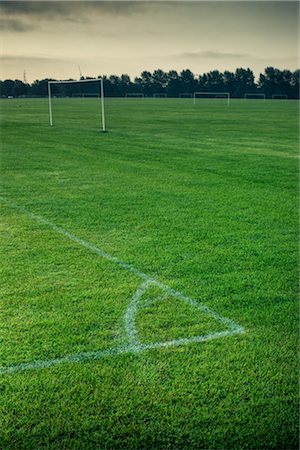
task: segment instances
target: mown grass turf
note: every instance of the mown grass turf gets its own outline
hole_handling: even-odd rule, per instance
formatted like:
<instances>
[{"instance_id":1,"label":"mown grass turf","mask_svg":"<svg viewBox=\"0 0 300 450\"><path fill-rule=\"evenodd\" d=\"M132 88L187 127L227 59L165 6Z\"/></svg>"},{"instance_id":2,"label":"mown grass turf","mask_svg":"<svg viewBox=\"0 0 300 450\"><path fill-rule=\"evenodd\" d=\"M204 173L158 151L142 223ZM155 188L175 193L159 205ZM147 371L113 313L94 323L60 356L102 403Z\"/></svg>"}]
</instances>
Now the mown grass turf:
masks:
<instances>
[{"instance_id":1,"label":"mown grass turf","mask_svg":"<svg viewBox=\"0 0 300 450\"><path fill-rule=\"evenodd\" d=\"M0 337L1 347L0 367L38 360L46 360L84 352L109 349L125 343L124 314L141 281L140 277L91 252L29 216L13 205L18 205L91 243L244 327L246 333L198 344L150 350L136 354L122 354L79 363L68 363L41 370L28 370L0 375L0 449L60 448L158 449L175 448L234 449L298 449L298 389L297 356L298 321L297 280L298 264L297 239L298 103L293 101L232 101L229 109L223 101L203 101L193 106L191 100L146 99L142 100L108 99L106 103L108 134L100 133L99 103L92 99L54 99L54 128L48 126L47 100L12 100L1 100L3 226L1 325ZM138 310L136 322L140 340L145 343L191 336L223 330L213 319L152 287Z\"/></svg>"}]
</instances>

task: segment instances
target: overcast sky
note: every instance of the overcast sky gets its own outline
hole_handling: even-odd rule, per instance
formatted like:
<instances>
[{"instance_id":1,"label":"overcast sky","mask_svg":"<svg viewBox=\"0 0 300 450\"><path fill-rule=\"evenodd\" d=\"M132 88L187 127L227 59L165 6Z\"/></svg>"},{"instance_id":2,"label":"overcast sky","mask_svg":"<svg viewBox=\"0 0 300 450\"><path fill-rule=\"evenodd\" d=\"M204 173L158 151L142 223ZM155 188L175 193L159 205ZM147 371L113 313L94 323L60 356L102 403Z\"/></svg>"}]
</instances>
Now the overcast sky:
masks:
<instances>
[{"instance_id":1,"label":"overcast sky","mask_svg":"<svg viewBox=\"0 0 300 450\"><path fill-rule=\"evenodd\" d=\"M295 1L203 1L155 2L141 1L128 2L124 1L1 1L1 35L2 41L1 64L1 78L23 79L24 69L28 82L50 76L57 79L79 78L79 65L83 76L94 76L127 73L132 76L137 76L144 70L152 71L158 68L167 71L173 69L179 71L188 68L198 75L213 69L234 71L237 67L252 68L257 76L267 65L294 70L299 66L297 45L299 28L299 3Z\"/></svg>"}]
</instances>

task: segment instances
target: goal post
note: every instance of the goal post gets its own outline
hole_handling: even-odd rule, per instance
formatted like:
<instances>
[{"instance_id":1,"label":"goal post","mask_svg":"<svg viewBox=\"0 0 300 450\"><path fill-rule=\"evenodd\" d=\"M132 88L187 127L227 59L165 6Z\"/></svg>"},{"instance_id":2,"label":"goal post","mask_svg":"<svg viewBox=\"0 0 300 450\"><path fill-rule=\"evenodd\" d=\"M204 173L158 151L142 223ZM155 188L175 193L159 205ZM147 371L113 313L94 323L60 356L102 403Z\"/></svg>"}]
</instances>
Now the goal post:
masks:
<instances>
[{"instance_id":1,"label":"goal post","mask_svg":"<svg viewBox=\"0 0 300 450\"><path fill-rule=\"evenodd\" d=\"M266 94L264 93L245 93L244 96L244 100L250 99L265 100L266 98Z\"/></svg>"},{"instance_id":2,"label":"goal post","mask_svg":"<svg viewBox=\"0 0 300 450\"><path fill-rule=\"evenodd\" d=\"M197 98L206 99L226 99L227 101L227 106L230 106L230 93L226 92L194 92L193 97L193 102L194 106L196 104L196 100Z\"/></svg>"},{"instance_id":3,"label":"goal post","mask_svg":"<svg viewBox=\"0 0 300 450\"><path fill-rule=\"evenodd\" d=\"M52 100L52 91L51 86L53 85L64 84L85 83L90 82L88 83L94 82L99 84L100 86L100 90L101 112L101 126L102 132L106 131L105 117L104 98L104 93L103 78L99 78L95 79L73 80L48 81L48 90L49 108L49 112L50 124L51 128L53 125L53 121Z\"/></svg>"}]
</instances>

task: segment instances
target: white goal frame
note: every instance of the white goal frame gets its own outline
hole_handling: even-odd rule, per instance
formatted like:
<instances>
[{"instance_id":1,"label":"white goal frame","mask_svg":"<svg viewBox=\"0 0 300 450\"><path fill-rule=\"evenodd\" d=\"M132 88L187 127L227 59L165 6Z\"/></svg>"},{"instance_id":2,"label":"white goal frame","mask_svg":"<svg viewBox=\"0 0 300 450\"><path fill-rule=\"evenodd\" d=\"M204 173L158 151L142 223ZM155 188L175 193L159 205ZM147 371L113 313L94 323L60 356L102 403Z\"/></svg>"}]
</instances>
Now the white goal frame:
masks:
<instances>
[{"instance_id":1,"label":"white goal frame","mask_svg":"<svg viewBox=\"0 0 300 450\"><path fill-rule=\"evenodd\" d=\"M193 103L195 106L196 102L197 95L213 95L218 96L222 95L222 97L212 97L214 98L209 97L212 99L227 99L227 106L230 106L230 93L226 92L194 92L193 97Z\"/></svg>"},{"instance_id":2,"label":"white goal frame","mask_svg":"<svg viewBox=\"0 0 300 450\"><path fill-rule=\"evenodd\" d=\"M52 81L48 81L48 87L49 109L50 125L52 128L53 124L52 102L52 98L51 85L58 84L69 84L73 83L95 82L100 84L100 89L101 111L101 124L102 132L106 131L105 117L104 98L104 93L103 78L97 78L99 79L95 79L73 80L68 80Z\"/></svg>"},{"instance_id":3,"label":"white goal frame","mask_svg":"<svg viewBox=\"0 0 300 450\"><path fill-rule=\"evenodd\" d=\"M265 100L266 100L266 94L264 93L245 93L244 96L244 100L250 99ZM256 98L253 98L254 97Z\"/></svg>"},{"instance_id":4,"label":"white goal frame","mask_svg":"<svg viewBox=\"0 0 300 450\"><path fill-rule=\"evenodd\" d=\"M131 98L145 98L145 95L142 93L126 93L125 96L126 99Z\"/></svg>"},{"instance_id":5,"label":"white goal frame","mask_svg":"<svg viewBox=\"0 0 300 450\"><path fill-rule=\"evenodd\" d=\"M273 100L287 100L288 98L289 97L285 94L273 94L272 97Z\"/></svg>"}]
</instances>

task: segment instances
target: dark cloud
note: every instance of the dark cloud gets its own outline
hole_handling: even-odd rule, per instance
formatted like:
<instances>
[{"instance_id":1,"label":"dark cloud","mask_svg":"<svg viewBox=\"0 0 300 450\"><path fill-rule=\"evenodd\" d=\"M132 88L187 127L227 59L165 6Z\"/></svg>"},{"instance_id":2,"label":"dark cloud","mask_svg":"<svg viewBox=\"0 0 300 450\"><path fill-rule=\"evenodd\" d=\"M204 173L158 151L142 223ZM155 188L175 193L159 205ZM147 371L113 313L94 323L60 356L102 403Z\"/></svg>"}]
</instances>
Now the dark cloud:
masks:
<instances>
[{"instance_id":1,"label":"dark cloud","mask_svg":"<svg viewBox=\"0 0 300 450\"><path fill-rule=\"evenodd\" d=\"M88 15L91 13L106 14L132 14L139 11L145 7L147 3L142 3L135 1L54 1L41 1L2 1L0 8L1 12L9 16L30 17L40 17L45 18L53 16L58 17L72 17L76 18L77 14Z\"/></svg>"},{"instance_id":2,"label":"dark cloud","mask_svg":"<svg viewBox=\"0 0 300 450\"><path fill-rule=\"evenodd\" d=\"M53 20L61 22L88 24L95 16L99 16L99 21L106 16L129 16L140 13L150 4L133 1L45 1L41 0L39 1L1 1L0 6L0 11L2 19L0 24L2 31L24 32L38 28L41 28L43 23Z\"/></svg>"},{"instance_id":3,"label":"dark cloud","mask_svg":"<svg viewBox=\"0 0 300 450\"><path fill-rule=\"evenodd\" d=\"M0 19L0 30L3 31L8 31L6 30L17 32L24 32L36 28L33 24L29 24L26 22L14 19L6 18L8 19Z\"/></svg>"},{"instance_id":4,"label":"dark cloud","mask_svg":"<svg viewBox=\"0 0 300 450\"><path fill-rule=\"evenodd\" d=\"M247 57L251 56L250 55L241 53L231 53L212 51L201 51L197 52L187 52L176 55L177 58L196 59L203 58L203 57L207 58L216 59L237 59Z\"/></svg>"}]
</instances>

